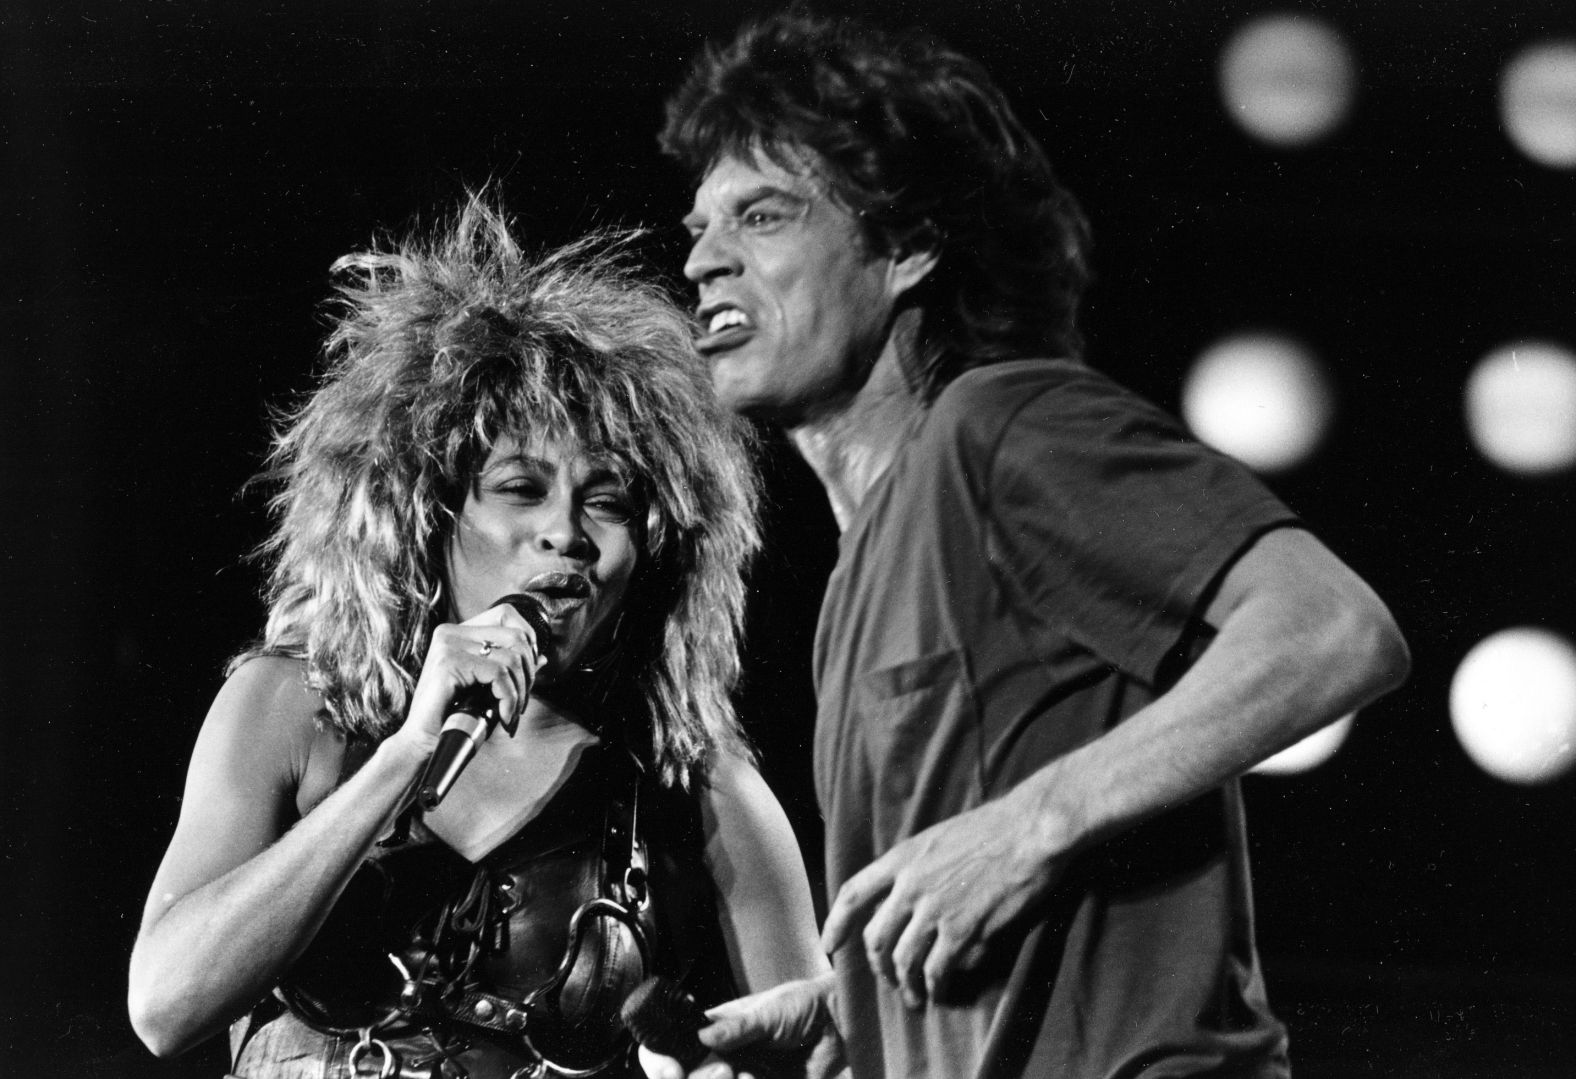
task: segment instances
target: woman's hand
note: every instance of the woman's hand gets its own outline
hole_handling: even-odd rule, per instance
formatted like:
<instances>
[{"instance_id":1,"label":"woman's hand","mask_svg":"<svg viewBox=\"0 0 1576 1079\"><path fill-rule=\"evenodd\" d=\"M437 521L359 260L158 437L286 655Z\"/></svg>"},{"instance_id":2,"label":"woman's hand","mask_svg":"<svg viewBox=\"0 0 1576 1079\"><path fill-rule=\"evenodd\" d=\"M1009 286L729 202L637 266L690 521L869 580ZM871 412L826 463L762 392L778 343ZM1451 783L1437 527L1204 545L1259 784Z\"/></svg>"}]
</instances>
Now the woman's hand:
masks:
<instances>
[{"instance_id":1,"label":"woman's hand","mask_svg":"<svg viewBox=\"0 0 1576 1079\"><path fill-rule=\"evenodd\" d=\"M412 744L425 755L433 750L455 694L469 685L486 685L498 702L499 715L512 723L525 707L535 675L545 660L530 624L511 606L501 603L459 624L441 623L434 630L405 722L393 738Z\"/></svg>"}]
</instances>

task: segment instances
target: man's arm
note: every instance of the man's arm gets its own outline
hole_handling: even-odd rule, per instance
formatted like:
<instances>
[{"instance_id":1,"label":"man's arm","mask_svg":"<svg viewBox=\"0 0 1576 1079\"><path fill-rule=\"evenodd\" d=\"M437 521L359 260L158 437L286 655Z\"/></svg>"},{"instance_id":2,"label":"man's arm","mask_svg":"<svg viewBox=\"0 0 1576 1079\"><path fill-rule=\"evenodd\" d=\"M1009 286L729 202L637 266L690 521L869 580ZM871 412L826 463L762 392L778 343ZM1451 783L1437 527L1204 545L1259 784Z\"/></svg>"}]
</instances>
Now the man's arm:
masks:
<instances>
[{"instance_id":1,"label":"man's arm","mask_svg":"<svg viewBox=\"0 0 1576 1079\"><path fill-rule=\"evenodd\" d=\"M1049 893L1072 855L1159 812L1187 802L1283 748L1400 685L1410 668L1407 647L1386 607L1367 585L1308 532L1287 527L1262 536L1227 570L1203 617L1218 631L1210 646L1171 690L1099 738L1037 770L1004 797L940 823L899 844L845 883L832 905L821 939L829 954L846 945L859 918L872 910L861 940L874 970L901 988L913 1007L942 990L950 974L980 962L989 940Z\"/></svg>"}]
</instances>

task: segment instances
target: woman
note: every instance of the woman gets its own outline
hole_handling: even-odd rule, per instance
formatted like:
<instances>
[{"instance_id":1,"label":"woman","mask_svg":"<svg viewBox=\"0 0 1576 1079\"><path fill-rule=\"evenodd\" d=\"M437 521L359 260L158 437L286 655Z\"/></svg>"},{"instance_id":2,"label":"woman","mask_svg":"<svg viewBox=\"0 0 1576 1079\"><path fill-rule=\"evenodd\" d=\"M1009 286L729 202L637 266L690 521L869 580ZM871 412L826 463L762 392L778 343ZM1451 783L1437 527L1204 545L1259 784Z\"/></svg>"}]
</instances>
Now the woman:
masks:
<instances>
[{"instance_id":1,"label":"woman","mask_svg":"<svg viewBox=\"0 0 1576 1079\"><path fill-rule=\"evenodd\" d=\"M268 475L278 483L269 616L263 642L235 660L196 741L178 827L153 884L131 963L129 1005L136 1032L156 1054L178 1053L230 1024L235 1076L401 1075L495 1077L632 1073L632 1055L615 1016L625 994L652 972L677 977L705 1003L822 971L807 881L784 814L753 767L729 701L744 594L740 568L756 545L753 481L740 432L715 404L685 319L657 290L632 278L608 243L583 242L531 264L494 211L474 198L442 236L342 258L344 310L327 343L331 363L323 384L280 429ZM501 723L436 807L423 811L411 798L455 701L487 688Z\"/></svg>"}]
</instances>

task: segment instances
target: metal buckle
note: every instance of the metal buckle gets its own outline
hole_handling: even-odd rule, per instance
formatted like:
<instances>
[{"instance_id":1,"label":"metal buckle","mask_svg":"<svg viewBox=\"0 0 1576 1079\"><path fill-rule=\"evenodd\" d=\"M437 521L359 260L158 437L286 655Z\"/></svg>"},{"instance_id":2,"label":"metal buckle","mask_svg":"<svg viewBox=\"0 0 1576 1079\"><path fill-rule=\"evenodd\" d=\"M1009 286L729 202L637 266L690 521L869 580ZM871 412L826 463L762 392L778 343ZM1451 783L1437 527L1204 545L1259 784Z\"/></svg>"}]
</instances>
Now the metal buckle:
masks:
<instances>
[{"instance_id":1,"label":"metal buckle","mask_svg":"<svg viewBox=\"0 0 1576 1079\"><path fill-rule=\"evenodd\" d=\"M632 865L623 872L622 891L625 904L637 910L644 910L649 902L649 894L646 871L642 866Z\"/></svg>"},{"instance_id":2,"label":"metal buckle","mask_svg":"<svg viewBox=\"0 0 1576 1079\"><path fill-rule=\"evenodd\" d=\"M520 892L515 881L511 878L506 877L496 883L495 887L503 902L498 912L498 917L507 917L518 911L524 905L524 897Z\"/></svg>"},{"instance_id":3,"label":"metal buckle","mask_svg":"<svg viewBox=\"0 0 1576 1079\"><path fill-rule=\"evenodd\" d=\"M372 1027L362 1028L360 1041L352 1049L349 1055L348 1064L352 1075L361 1075L362 1057L376 1050L382 1054L382 1063L377 1074L377 1079L396 1079L398 1068L397 1058L392 1048L382 1041L372 1037Z\"/></svg>"}]
</instances>

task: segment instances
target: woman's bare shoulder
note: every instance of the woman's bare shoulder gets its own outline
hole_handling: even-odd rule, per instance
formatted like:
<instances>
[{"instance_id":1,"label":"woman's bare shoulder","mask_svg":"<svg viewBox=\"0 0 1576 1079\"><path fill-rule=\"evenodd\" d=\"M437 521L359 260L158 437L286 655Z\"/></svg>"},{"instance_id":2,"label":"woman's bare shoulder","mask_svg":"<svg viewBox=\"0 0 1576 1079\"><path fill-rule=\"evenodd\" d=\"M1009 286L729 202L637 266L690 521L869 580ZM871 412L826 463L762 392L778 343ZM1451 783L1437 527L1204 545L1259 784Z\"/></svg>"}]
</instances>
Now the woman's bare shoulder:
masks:
<instances>
[{"instance_id":1,"label":"woman's bare shoulder","mask_svg":"<svg viewBox=\"0 0 1576 1079\"><path fill-rule=\"evenodd\" d=\"M254 766L273 772L285 786L298 788L307 775L323 733L319 718L323 708L322 696L307 684L305 662L285 656L256 656L243 661L230 674L212 704L202 737L250 759Z\"/></svg>"},{"instance_id":2,"label":"woman's bare shoulder","mask_svg":"<svg viewBox=\"0 0 1576 1079\"><path fill-rule=\"evenodd\" d=\"M283 716L313 718L322 707L322 697L307 684L305 661L293 657L272 655L261 655L248 658L235 667L228 677L220 694L221 699L227 697L254 713L275 712Z\"/></svg>"}]
</instances>

